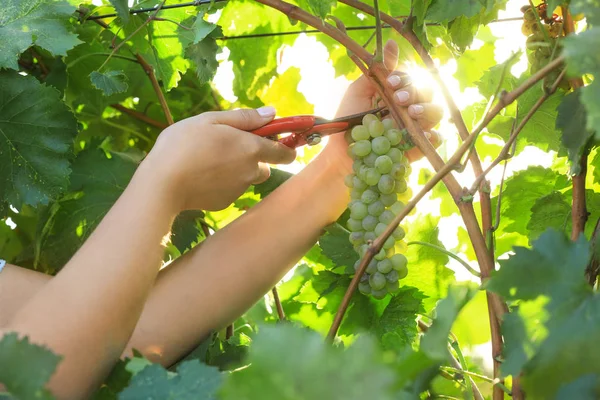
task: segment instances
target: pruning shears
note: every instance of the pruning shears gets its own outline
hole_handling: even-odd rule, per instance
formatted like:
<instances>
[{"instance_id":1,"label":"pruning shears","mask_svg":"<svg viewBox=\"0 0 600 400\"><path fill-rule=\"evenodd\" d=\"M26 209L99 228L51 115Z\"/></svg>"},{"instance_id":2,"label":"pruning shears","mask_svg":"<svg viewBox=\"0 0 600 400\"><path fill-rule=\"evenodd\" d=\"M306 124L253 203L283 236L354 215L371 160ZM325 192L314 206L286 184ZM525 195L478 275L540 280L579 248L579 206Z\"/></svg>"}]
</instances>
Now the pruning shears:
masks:
<instances>
[{"instance_id":1,"label":"pruning shears","mask_svg":"<svg viewBox=\"0 0 600 400\"><path fill-rule=\"evenodd\" d=\"M360 113L338 118L331 120L311 115L306 115L294 116L276 119L262 127L252 132L257 135L275 140L291 148L296 148L305 145L312 146L321 143L322 137L341 132L361 124L364 116L368 114L372 114L381 113L381 118L390 113L385 106ZM278 136L285 133L290 133L290 135L280 138Z\"/></svg>"}]
</instances>

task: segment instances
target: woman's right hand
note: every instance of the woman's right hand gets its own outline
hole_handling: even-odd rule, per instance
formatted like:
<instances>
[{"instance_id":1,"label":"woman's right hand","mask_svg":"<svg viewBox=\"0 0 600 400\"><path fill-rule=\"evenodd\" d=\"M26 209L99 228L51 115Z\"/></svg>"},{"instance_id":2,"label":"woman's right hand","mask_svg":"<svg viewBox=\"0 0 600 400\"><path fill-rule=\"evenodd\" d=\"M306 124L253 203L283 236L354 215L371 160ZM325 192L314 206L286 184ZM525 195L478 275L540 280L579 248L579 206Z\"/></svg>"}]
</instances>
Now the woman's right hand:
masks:
<instances>
[{"instance_id":1,"label":"woman's right hand","mask_svg":"<svg viewBox=\"0 0 600 400\"><path fill-rule=\"evenodd\" d=\"M256 110L248 109L220 112L209 112L180 121L164 130L160 135L151 151L140 166L139 173L147 175L156 186L155 190L166 191L172 201L176 212L191 209L199 209L212 211L223 209L237 199L250 185L264 182L270 175L268 164L288 164L294 161L296 155L295 151L281 144L255 135L248 132L258 128L270 122L275 117L275 110L271 107L264 107Z\"/></svg>"}]
</instances>

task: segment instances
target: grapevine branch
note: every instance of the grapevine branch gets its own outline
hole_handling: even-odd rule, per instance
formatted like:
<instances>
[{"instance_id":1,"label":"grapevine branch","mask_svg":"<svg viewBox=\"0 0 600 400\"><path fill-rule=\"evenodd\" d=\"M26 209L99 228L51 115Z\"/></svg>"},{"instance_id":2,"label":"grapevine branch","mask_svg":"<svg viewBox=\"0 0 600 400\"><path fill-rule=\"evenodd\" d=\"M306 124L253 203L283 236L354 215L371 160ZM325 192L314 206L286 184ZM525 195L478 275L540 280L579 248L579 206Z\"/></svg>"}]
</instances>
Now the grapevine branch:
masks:
<instances>
[{"instance_id":1,"label":"grapevine branch","mask_svg":"<svg viewBox=\"0 0 600 400\"><path fill-rule=\"evenodd\" d=\"M172 125L174 122L171 112L167 103L164 95L156 77L153 69L151 65L139 54L135 54L136 58L150 79L155 92L156 93L164 113L167 120L168 125Z\"/></svg>"},{"instance_id":2,"label":"grapevine branch","mask_svg":"<svg viewBox=\"0 0 600 400\"><path fill-rule=\"evenodd\" d=\"M168 125L162 122L153 119L149 117L145 114L135 110L126 107L120 104L111 104L111 107L121 112L139 120L157 128L161 129L165 129Z\"/></svg>"},{"instance_id":3,"label":"grapevine branch","mask_svg":"<svg viewBox=\"0 0 600 400\"><path fill-rule=\"evenodd\" d=\"M584 230L588 217L585 194L585 183L587 171L587 164L588 158L586 149L579 162L579 173L573 177L572 213L572 226L571 239L575 241ZM562 10L564 18L564 30L565 36L574 33L575 29L574 21L570 13L568 6L562 6ZM571 86L576 89L584 86L583 79L579 77L570 80Z\"/></svg>"},{"instance_id":4,"label":"grapevine branch","mask_svg":"<svg viewBox=\"0 0 600 400\"><path fill-rule=\"evenodd\" d=\"M507 159L513 144L526 125L538 110L549 97L556 92L562 79L563 79L567 70L563 70L556 81L553 84L551 88L549 88L531 108L528 113L513 131L497 157L486 169L482 174L476 178L469 191L468 194L472 195L477 189L488 173L501 162Z\"/></svg>"},{"instance_id":5,"label":"grapevine branch","mask_svg":"<svg viewBox=\"0 0 600 400\"><path fill-rule=\"evenodd\" d=\"M282 304L279 297L278 291L276 287L273 287L272 292L276 306L277 311L278 315L280 321L285 321L285 315Z\"/></svg>"},{"instance_id":6,"label":"grapevine branch","mask_svg":"<svg viewBox=\"0 0 600 400\"><path fill-rule=\"evenodd\" d=\"M599 218L594 229L594 231L590 240L592 247L592 256L587 268L586 269L586 277L590 285L594 287L600 268L600 250L598 247L598 243L600 239L600 218Z\"/></svg>"}]
</instances>

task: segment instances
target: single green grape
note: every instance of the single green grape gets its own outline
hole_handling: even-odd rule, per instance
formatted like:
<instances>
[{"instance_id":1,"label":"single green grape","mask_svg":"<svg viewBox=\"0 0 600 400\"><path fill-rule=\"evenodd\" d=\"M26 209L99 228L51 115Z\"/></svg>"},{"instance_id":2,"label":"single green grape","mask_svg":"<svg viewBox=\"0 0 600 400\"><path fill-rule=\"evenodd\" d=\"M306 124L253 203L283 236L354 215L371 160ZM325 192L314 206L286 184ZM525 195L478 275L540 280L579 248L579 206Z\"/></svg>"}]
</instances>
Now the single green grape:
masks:
<instances>
[{"instance_id":1,"label":"single green grape","mask_svg":"<svg viewBox=\"0 0 600 400\"><path fill-rule=\"evenodd\" d=\"M362 245L364 242L364 232L360 231L358 231L350 233L349 238L350 243L354 245Z\"/></svg>"},{"instance_id":2,"label":"single green grape","mask_svg":"<svg viewBox=\"0 0 600 400\"><path fill-rule=\"evenodd\" d=\"M366 283L360 282L358 286L358 290L361 291L359 292L365 295L370 295L372 292L370 284L367 281Z\"/></svg>"},{"instance_id":3,"label":"single green grape","mask_svg":"<svg viewBox=\"0 0 600 400\"><path fill-rule=\"evenodd\" d=\"M380 261L377 263L377 271L383 274L386 274L393 270L393 266L390 260L389 259L385 259Z\"/></svg>"},{"instance_id":4,"label":"single green grape","mask_svg":"<svg viewBox=\"0 0 600 400\"><path fill-rule=\"evenodd\" d=\"M360 169L364 164L361 160L355 160L353 163L352 168L354 173L357 174Z\"/></svg>"},{"instance_id":5,"label":"single green grape","mask_svg":"<svg viewBox=\"0 0 600 400\"><path fill-rule=\"evenodd\" d=\"M385 210L379 217L379 221L387 226L388 225L394 220L395 216L392 211L388 210Z\"/></svg>"},{"instance_id":6,"label":"single green grape","mask_svg":"<svg viewBox=\"0 0 600 400\"><path fill-rule=\"evenodd\" d=\"M407 169L405 165L406 164L399 163L395 163L391 169L390 174L394 179L398 180L399 179L403 179L406 175L407 177Z\"/></svg>"},{"instance_id":7,"label":"single green grape","mask_svg":"<svg viewBox=\"0 0 600 400\"><path fill-rule=\"evenodd\" d=\"M377 119L369 123L368 128L371 137L374 138L381 137L384 133L385 129L383 123Z\"/></svg>"},{"instance_id":8,"label":"single green grape","mask_svg":"<svg viewBox=\"0 0 600 400\"><path fill-rule=\"evenodd\" d=\"M353 180L354 176L352 175L347 175L344 180L345 185L349 188L352 189L354 186Z\"/></svg>"},{"instance_id":9,"label":"single green grape","mask_svg":"<svg viewBox=\"0 0 600 400\"><path fill-rule=\"evenodd\" d=\"M396 269L398 272L398 279L400 280L405 278L408 274L408 269L407 265L403 265L405 266Z\"/></svg>"},{"instance_id":10,"label":"single green grape","mask_svg":"<svg viewBox=\"0 0 600 400\"><path fill-rule=\"evenodd\" d=\"M367 189L368 187L368 185L361 179L357 176L353 176L352 182L353 186L353 188L358 190L363 191Z\"/></svg>"},{"instance_id":11,"label":"single green grape","mask_svg":"<svg viewBox=\"0 0 600 400\"><path fill-rule=\"evenodd\" d=\"M386 229L387 227L387 225L383 223L379 222L376 226L374 230L375 235L378 236L382 235Z\"/></svg>"},{"instance_id":12,"label":"single green grape","mask_svg":"<svg viewBox=\"0 0 600 400\"><path fill-rule=\"evenodd\" d=\"M353 188L350 193L352 201L353 200L358 200L361 198L363 191L359 189L355 188Z\"/></svg>"},{"instance_id":13,"label":"single green grape","mask_svg":"<svg viewBox=\"0 0 600 400\"><path fill-rule=\"evenodd\" d=\"M373 186L378 185L379 181L380 181L381 175L375 168L369 168L365 173L364 181L368 184L366 185Z\"/></svg>"},{"instance_id":14,"label":"single green grape","mask_svg":"<svg viewBox=\"0 0 600 400\"><path fill-rule=\"evenodd\" d=\"M368 265L366 271L368 274L372 274L376 272L377 272L377 261L373 259L372 259ZM359 261L360 263L360 260Z\"/></svg>"},{"instance_id":15,"label":"single green grape","mask_svg":"<svg viewBox=\"0 0 600 400\"><path fill-rule=\"evenodd\" d=\"M408 185L405 179L395 180L395 185L394 185L396 193L401 194L407 191L408 187Z\"/></svg>"},{"instance_id":16,"label":"single green grape","mask_svg":"<svg viewBox=\"0 0 600 400\"><path fill-rule=\"evenodd\" d=\"M399 226L393 231L392 236L395 240L399 241L405 238L406 234L403 228Z\"/></svg>"},{"instance_id":17,"label":"single green grape","mask_svg":"<svg viewBox=\"0 0 600 400\"><path fill-rule=\"evenodd\" d=\"M392 129L395 129L395 124L394 120L390 118L387 118L382 121L385 131L388 131Z\"/></svg>"},{"instance_id":18,"label":"single green grape","mask_svg":"<svg viewBox=\"0 0 600 400\"><path fill-rule=\"evenodd\" d=\"M395 182L393 178L389 175L385 174L386 175L382 175L378 181L377 186L379 190L382 194L389 194L394 192L395 190Z\"/></svg>"},{"instance_id":19,"label":"single green grape","mask_svg":"<svg viewBox=\"0 0 600 400\"><path fill-rule=\"evenodd\" d=\"M375 167L375 163L378 156L376 153L372 152L370 154L365 157L362 160L365 165L372 168L373 167Z\"/></svg>"},{"instance_id":20,"label":"single green grape","mask_svg":"<svg viewBox=\"0 0 600 400\"><path fill-rule=\"evenodd\" d=\"M381 200L378 200L368 206L368 213L373 216L378 217L382 214L385 209L385 205L383 204Z\"/></svg>"},{"instance_id":21,"label":"single green grape","mask_svg":"<svg viewBox=\"0 0 600 400\"><path fill-rule=\"evenodd\" d=\"M394 214L395 215L399 215L406 206L403 202L399 201L395 202L390 208L390 212L391 210Z\"/></svg>"},{"instance_id":22,"label":"single green grape","mask_svg":"<svg viewBox=\"0 0 600 400\"><path fill-rule=\"evenodd\" d=\"M399 144L402 140L403 136L400 130L396 129L391 129L386 131L384 135L389 141L391 145L391 146L395 146Z\"/></svg>"},{"instance_id":23,"label":"single green grape","mask_svg":"<svg viewBox=\"0 0 600 400\"><path fill-rule=\"evenodd\" d=\"M371 289L371 291L370 295L376 299L381 300L385 298L388 293L388 291L384 288L380 290L375 290Z\"/></svg>"},{"instance_id":24,"label":"single green grape","mask_svg":"<svg viewBox=\"0 0 600 400\"><path fill-rule=\"evenodd\" d=\"M397 281L395 282L387 282L386 285L386 291L393 294L398 292L400 288L399 286L399 282Z\"/></svg>"},{"instance_id":25,"label":"single green grape","mask_svg":"<svg viewBox=\"0 0 600 400\"><path fill-rule=\"evenodd\" d=\"M375 260L380 261L386 258L387 256L386 250L382 248L374 257Z\"/></svg>"},{"instance_id":26,"label":"single green grape","mask_svg":"<svg viewBox=\"0 0 600 400\"><path fill-rule=\"evenodd\" d=\"M362 225L362 220L352 219L354 218L349 218L346 225L348 229L352 232L362 231L363 230Z\"/></svg>"},{"instance_id":27,"label":"single green grape","mask_svg":"<svg viewBox=\"0 0 600 400\"><path fill-rule=\"evenodd\" d=\"M362 120L362 125L365 125L363 126L368 127L370 123L374 121L378 121L378 119L376 115L370 114L368 114L364 116Z\"/></svg>"},{"instance_id":28,"label":"single green grape","mask_svg":"<svg viewBox=\"0 0 600 400\"><path fill-rule=\"evenodd\" d=\"M374 163L374 165L378 172L382 174L387 174L391 171L394 164L390 157L386 155L382 155L377 157Z\"/></svg>"},{"instance_id":29,"label":"single green grape","mask_svg":"<svg viewBox=\"0 0 600 400\"><path fill-rule=\"evenodd\" d=\"M371 143L372 147L371 150L375 153L379 155L384 155L388 153L391 148L391 145L389 140L384 136L380 136L374 138Z\"/></svg>"},{"instance_id":30,"label":"single green grape","mask_svg":"<svg viewBox=\"0 0 600 400\"><path fill-rule=\"evenodd\" d=\"M375 272L375 273L371 275L369 279L369 283L372 289L379 290L383 289L386 286L387 282L386 278L383 274L379 272Z\"/></svg>"},{"instance_id":31,"label":"single green grape","mask_svg":"<svg viewBox=\"0 0 600 400\"><path fill-rule=\"evenodd\" d=\"M361 197L361 201L368 206L378 200L379 196L379 194L371 189L366 189L363 193Z\"/></svg>"},{"instance_id":32,"label":"single green grape","mask_svg":"<svg viewBox=\"0 0 600 400\"><path fill-rule=\"evenodd\" d=\"M354 152L354 148L355 144L354 143L350 143L347 148L346 151L347 155L353 160L357 160L358 158Z\"/></svg>"},{"instance_id":33,"label":"single green grape","mask_svg":"<svg viewBox=\"0 0 600 400\"><path fill-rule=\"evenodd\" d=\"M368 215L368 212L367 205L361 202L357 202L352 205L352 206L350 210L350 217L357 220L360 220L364 218ZM368 229L366 230L370 230L372 229Z\"/></svg>"},{"instance_id":34,"label":"single green grape","mask_svg":"<svg viewBox=\"0 0 600 400\"><path fill-rule=\"evenodd\" d=\"M388 281L389 282L397 282L399 279L398 271L393 269L387 273L386 274L386 278ZM390 262L391 264L391 261Z\"/></svg>"},{"instance_id":35,"label":"single green grape","mask_svg":"<svg viewBox=\"0 0 600 400\"><path fill-rule=\"evenodd\" d=\"M352 148L353 150L354 155L358 157L364 157L368 155L371 151L371 142L367 140L361 140L354 143Z\"/></svg>"},{"instance_id":36,"label":"single green grape","mask_svg":"<svg viewBox=\"0 0 600 400\"><path fill-rule=\"evenodd\" d=\"M391 236L387 238L382 247L383 249L388 250L393 249L395 245L395 239L392 237L394 236Z\"/></svg>"},{"instance_id":37,"label":"single green grape","mask_svg":"<svg viewBox=\"0 0 600 400\"><path fill-rule=\"evenodd\" d=\"M357 142L361 140L369 140L370 138L370 134L366 126L360 125L356 125L352 130L351 135L353 140Z\"/></svg>"},{"instance_id":38,"label":"single green grape","mask_svg":"<svg viewBox=\"0 0 600 400\"><path fill-rule=\"evenodd\" d=\"M388 151L387 156L391 158L394 164L402 162L404 155L403 151L395 147L393 147Z\"/></svg>"},{"instance_id":39,"label":"single green grape","mask_svg":"<svg viewBox=\"0 0 600 400\"><path fill-rule=\"evenodd\" d=\"M377 236L373 231L369 231L364 234L364 241L366 242L370 241L374 241L377 237Z\"/></svg>"},{"instance_id":40,"label":"single green grape","mask_svg":"<svg viewBox=\"0 0 600 400\"><path fill-rule=\"evenodd\" d=\"M367 215L366 208L365 206L365 215L362 220L362 226L365 231L373 231L378 222L378 218L370 215Z\"/></svg>"},{"instance_id":41,"label":"single green grape","mask_svg":"<svg viewBox=\"0 0 600 400\"><path fill-rule=\"evenodd\" d=\"M400 272L407 266L407 262L408 262L406 258L403 254L394 254L390 259L391 263L392 261L393 267L394 269Z\"/></svg>"},{"instance_id":42,"label":"single green grape","mask_svg":"<svg viewBox=\"0 0 600 400\"><path fill-rule=\"evenodd\" d=\"M396 193L390 193L388 194L381 194L380 199L384 206L388 207L395 203L397 201L398 197Z\"/></svg>"}]
</instances>

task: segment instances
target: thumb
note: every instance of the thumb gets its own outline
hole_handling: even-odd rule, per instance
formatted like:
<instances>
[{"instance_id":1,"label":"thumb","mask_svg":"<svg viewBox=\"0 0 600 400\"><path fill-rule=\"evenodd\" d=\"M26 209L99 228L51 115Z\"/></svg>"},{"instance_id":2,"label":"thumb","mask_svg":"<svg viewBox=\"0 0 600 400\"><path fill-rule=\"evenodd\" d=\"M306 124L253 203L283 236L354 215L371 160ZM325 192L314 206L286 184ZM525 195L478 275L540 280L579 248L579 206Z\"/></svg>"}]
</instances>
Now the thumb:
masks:
<instances>
[{"instance_id":1,"label":"thumb","mask_svg":"<svg viewBox=\"0 0 600 400\"><path fill-rule=\"evenodd\" d=\"M396 42L390 39L386 43L384 49L384 63L386 67L390 72L395 70L398 64L399 48Z\"/></svg>"},{"instance_id":2,"label":"thumb","mask_svg":"<svg viewBox=\"0 0 600 400\"><path fill-rule=\"evenodd\" d=\"M276 116L276 111L274 107L268 106L267 106L256 109L242 109L229 111L213 112L209 113L208 118L212 123L217 124L227 125L243 131L250 131L261 127L271 121Z\"/></svg>"}]
</instances>

